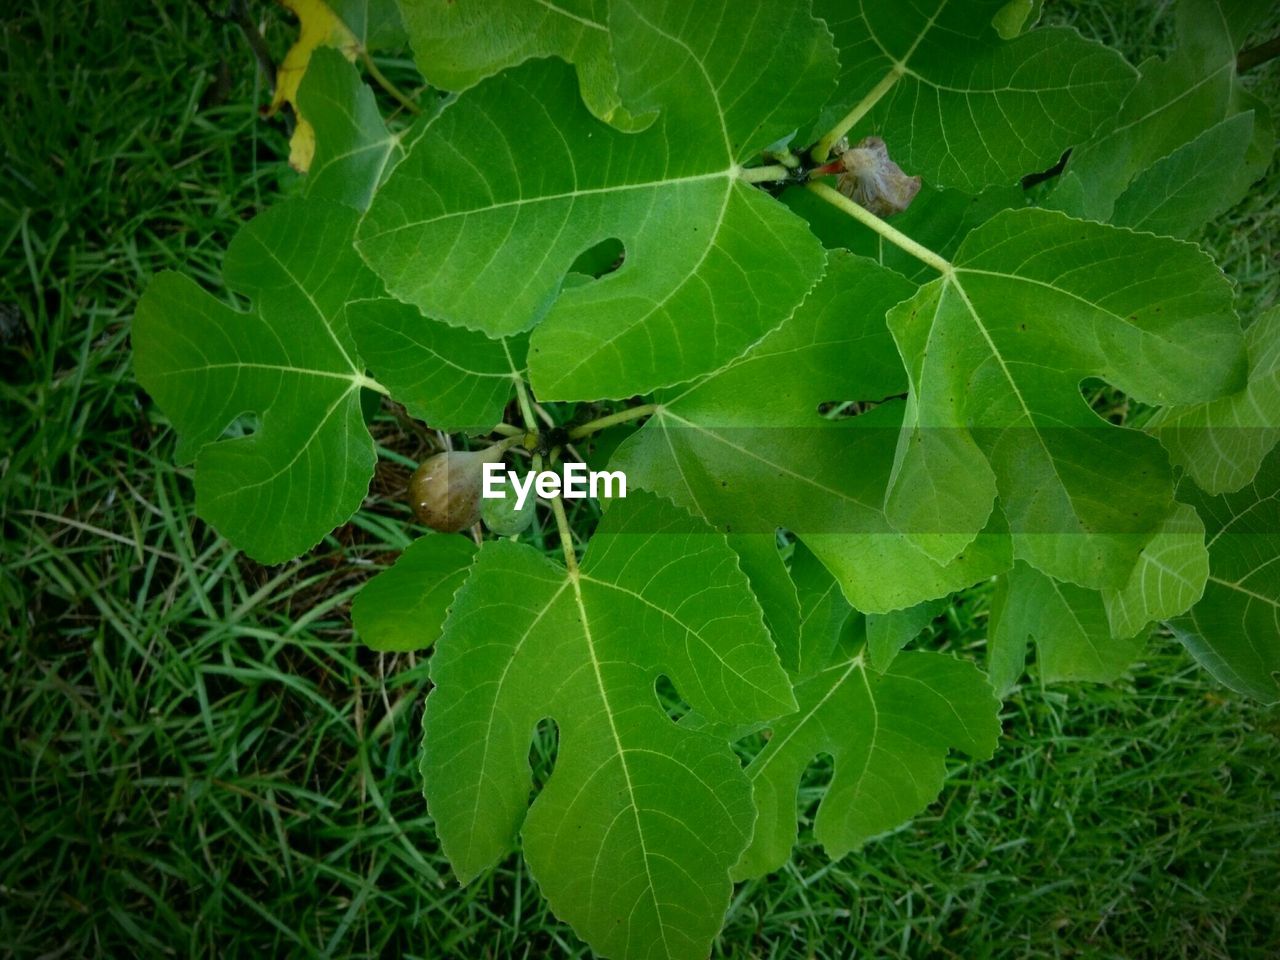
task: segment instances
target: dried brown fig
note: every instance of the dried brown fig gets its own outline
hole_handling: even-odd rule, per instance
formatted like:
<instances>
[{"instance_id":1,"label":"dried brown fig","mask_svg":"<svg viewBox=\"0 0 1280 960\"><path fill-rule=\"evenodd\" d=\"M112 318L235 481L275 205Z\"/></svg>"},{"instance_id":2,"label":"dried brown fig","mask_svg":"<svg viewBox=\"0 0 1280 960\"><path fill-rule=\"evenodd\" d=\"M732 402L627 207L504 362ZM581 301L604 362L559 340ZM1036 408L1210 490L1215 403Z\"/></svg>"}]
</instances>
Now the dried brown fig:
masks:
<instances>
[{"instance_id":1,"label":"dried brown fig","mask_svg":"<svg viewBox=\"0 0 1280 960\"><path fill-rule=\"evenodd\" d=\"M425 525L442 532L459 532L476 523L480 517L484 464L501 460L503 450L494 447L479 451L449 451L434 455L421 463L409 482L409 498L415 514Z\"/></svg>"},{"instance_id":2,"label":"dried brown fig","mask_svg":"<svg viewBox=\"0 0 1280 960\"><path fill-rule=\"evenodd\" d=\"M888 217L906 210L920 189L922 178L908 176L890 159L885 142L880 137L867 137L850 149L843 141L837 145L838 159L843 172L837 183L838 190L868 211L882 217Z\"/></svg>"}]
</instances>

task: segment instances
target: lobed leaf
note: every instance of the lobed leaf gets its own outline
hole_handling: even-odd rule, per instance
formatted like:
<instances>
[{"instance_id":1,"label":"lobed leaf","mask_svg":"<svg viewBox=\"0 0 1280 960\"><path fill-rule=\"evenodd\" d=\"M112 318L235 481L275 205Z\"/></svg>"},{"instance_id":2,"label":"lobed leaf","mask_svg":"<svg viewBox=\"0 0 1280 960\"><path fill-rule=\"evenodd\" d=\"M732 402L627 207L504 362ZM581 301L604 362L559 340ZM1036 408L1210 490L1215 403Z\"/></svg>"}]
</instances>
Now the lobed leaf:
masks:
<instances>
[{"instance_id":1,"label":"lobed leaf","mask_svg":"<svg viewBox=\"0 0 1280 960\"><path fill-rule=\"evenodd\" d=\"M814 820L814 834L830 858L837 859L923 810L941 791L946 773L944 761L949 749L958 749L979 760L993 755L1000 731L999 704L982 674L973 664L931 651L900 654L882 674L869 669L862 654L848 658L795 685L799 711L772 724L772 737L747 768L759 814L755 835L733 872L738 879L760 876L785 865L797 837L797 791L806 767L820 754L830 754L835 768Z\"/></svg>"},{"instance_id":2,"label":"lobed leaf","mask_svg":"<svg viewBox=\"0 0 1280 960\"><path fill-rule=\"evenodd\" d=\"M502 857L520 828L526 860L555 911L603 956L706 957L732 893L729 871L750 838L754 816L749 785L727 741L671 722L658 701L654 683L665 674L694 709L717 722L750 722L795 710L790 687L763 626L760 610L724 538L664 501L640 492L611 506L593 538L579 575L551 562L530 547L503 540L484 544L452 609L432 661L434 689L427 699L422 767L428 802L446 853L464 883ZM554 718L561 736L555 769L525 816L530 788L529 744L542 717Z\"/></svg>"},{"instance_id":3,"label":"lobed leaf","mask_svg":"<svg viewBox=\"0 0 1280 960\"><path fill-rule=\"evenodd\" d=\"M529 376L541 399L616 399L689 379L728 361L779 323L810 288L822 269L821 248L799 219L739 178L739 163L803 120L807 102L827 96L835 59L825 30L800 5L702 3L695 18L682 3L611 3L609 22L626 102L658 116L647 130L627 135L600 122L581 105L571 72L561 64L538 60L507 71L461 94L425 132L377 195L361 226L358 245L393 295L446 322L503 337L532 327ZM615 237L626 250L621 268L593 282L563 287L565 275L582 251Z\"/></svg>"},{"instance_id":4,"label":"lobed leaf","mask_svg":"<svg viewBox=\"0 0 1280 960\"><path fill-rule=\"evenodd\" d=\"M1000 213L965 239L949 272L891 311L888 321L908 369L912 390L887 504L894 523L941 563L987 525L997 491L1012 532L1014 553L1049 576L1094 589L1118 587L1128 579L1143 542L1173 509L1173 477L1160 444L1141 432L1108 424L1091 411L1078 386L1087 377L1099 377L1137 400L1157 404L1213 399L1239 388L1244 378L1244 345L1229 286L1210 258L1188 244L1072 219L1050 211L1028 209Z\"/></svg>"},{"instance_id":5,"label":"lobed leaf","mask_svg":"<svg viewBox=\"0 0 1280 960\"><path fill-rule=\"evenodd\" d=\"M262 563L278 563L305 551L359 509L377 459L361 410L361 389L369 384L346 318L350 301L377 295L381 285L351 247L357 214L347 207L316 200L292 200L267 210L242 229L231 242L223 268L228 287L255 300L254 310L243 313L216 300L186 277L171 273L158 274L140 300L132 329L137 379L163 409L179 433L178 459L196 458L196 512L238 547ZM229 428L246 414L257 418L257 429L250 435L224 439Z\"/></svg>"}]
</instances>

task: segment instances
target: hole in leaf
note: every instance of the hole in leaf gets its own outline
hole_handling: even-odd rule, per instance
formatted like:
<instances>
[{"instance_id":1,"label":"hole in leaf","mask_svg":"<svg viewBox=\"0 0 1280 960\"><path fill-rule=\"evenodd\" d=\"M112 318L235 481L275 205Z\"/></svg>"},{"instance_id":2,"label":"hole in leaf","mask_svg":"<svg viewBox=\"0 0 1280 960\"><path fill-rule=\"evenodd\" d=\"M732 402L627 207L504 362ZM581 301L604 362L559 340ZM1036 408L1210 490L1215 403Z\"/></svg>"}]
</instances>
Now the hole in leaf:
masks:
<instances>
[{"instance_id":1,"label":"hole in leaf","mask_svg":"<svg viewBox=\"0 0 1280 960\"><path fill-rule=\"evenodd\" d=\"M625 247L619 238L608 238L603 240L581 253L571 266L569 272L579 274L598 279L617 270L622 264L625 258Z\"/></svg>"},{"instance_id":2,"label":"hole in leaf","mask_svg":"<svg viewBox=\"0 0 1280 960\"><path fill-rule=\"evenodd\" d=\"M758 756L772 738L773 732L772 728L766 728L749 733L740 739L736 740L732 745L735 753L740 761L741 765L745 768Z\"/></svg>"},{"instance_id":3,"label":"hole in leaf","mask_svg":"<svg viewBox=\"0 0 1280 960\"><path fill-rule=\"evenodd\" d=\"M679 694L671 680L665 675L660 675L655 682L655 691L660 705L673 722L677 722L690 711L690 706Z\"/></svg>"},{"instance_id":4,"label":"hole in leaf","mask_svg":"<svg viewBox=\"0 0 1280 960\"><path fill-rule=\"evenodd\" d=\"M1099 418L1116 425L1122 425L1137 412L1145 407L1133 401L1123 392L1099 378L1089 377L1081 381L1080 388L1081 394L1085 401Z\"/></svg>"},{"instance_id":5,"label":"hole in leaf","mask_svg":"<svg viewBox=\"0 0 1280 960\"><path fill-rule=\"evenodd\" d=\"M231 421L222 434L222 439L234 439L251 436L260 430L261 424L258 414L251 412L244 412Z\"/></svg>"},{"instance_id":6,"label":"hole in leaf","mask_svg":"<svg viewBox=\"0 0 1280 960\"><path fill-rule=\"evenodd\" d=\"M845 401L839 401L833 400L820 402L817 407L817 413L825 419L834 420L852 418L868 412L885 403L892 401L905 399L907 394L903 393L888 396L879 400Z\"/></svg>"},{"instance_id":7,"label":"hole in leaf","mask_svg":"<svg viewBox=\"0 0 1280 960\"><path fill-rule=\"evenodd\" d=\"M540 792L554 771L558 750L559 733L555 721L549 717L544 717L536 724L529 752L529 763L531 771L533 790L535 794Z\"/></svg>"}]
</instances>

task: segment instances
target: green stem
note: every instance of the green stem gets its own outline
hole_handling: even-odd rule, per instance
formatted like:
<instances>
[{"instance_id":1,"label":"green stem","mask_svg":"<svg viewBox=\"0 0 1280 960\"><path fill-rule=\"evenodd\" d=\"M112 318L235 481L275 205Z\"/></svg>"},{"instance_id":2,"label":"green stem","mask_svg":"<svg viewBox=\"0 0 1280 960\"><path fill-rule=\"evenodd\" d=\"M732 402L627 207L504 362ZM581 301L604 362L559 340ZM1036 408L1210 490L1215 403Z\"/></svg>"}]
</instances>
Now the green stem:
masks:
<instances>
[{"instance_id":1,"label":"green stem","mask_svg":"<svg viewBox=\"0 0 1280 960\"><path fill-rule=\"evenodd\" d=\"M789 170L798 170L801 166L801 159L789 150L784 150L779 152L766 151L762 154L766 160L771 160L780 164Z\"/></svg>"},{"instance_id":2,"label":"green stem","mask_svg":"<svg viewBox=\"0 0 1280 960\"><path fill-rule=\"evenodd\" d=\"M952 264L944 258L901 232L828 185L820 182L810 182L806 188L867 226L898 247L944 275L950 275L953 271Z\"/></svg>"},{"instance_id":3,"label":"green stem","mask_svg":"<svg viewBox=\"0 0 1280 960\"><path fill-rule=\"evenodd\" d=\"M625 409L580 425L569 430L568 437L574 440L583 438L613 425L626 422L650 415L659 409L659 405L651 403Z\"/></svg>"},{"instance_id":4,"label":"green stem","mask_svg":"<svg viewBox=\"0 0 1280 960\"><path fill-rule=\"evenodd\" d=\"M499 453L503 453L507 450L523 442L525 434L521 434L509 436L485 448L488 451L495 451Z\"/></svg>"},{"instance_id":5,"label":"green stem","mask_svg":"<svg viewBox=\"0 0 1280 960\"><path fill-rule=\"evenodd\" d=\"M420 106L403 93L400 89L381 72L367 50L362 50L362 60L371 77L403 107L415 115L421 115L423 111Z\"/></svg>"},{"instance_id":6,"label":"green stem","mask_svg":"<svg viewBox=\"0 0 1280 960\"><path fill-rule=\"evenodd\" d=\"M551 506L555 518L567 569L572 577L576 580L578 573L578 565L573 542L573 535L567 517L561 496L557 496L551 499ZM541 470L541 457L535 459L535 469Z\"/></svg>"},{"instance_id":7,"label":"green stem","mask_svg":"<svg viewBox=\"0 0 1280 960\"><path fill-rule=\"evenodd\" d=\"M538 433L537 420L534 413L528 392L522 377L517 375L514 379L518 403L527 431L531 433Z\"/></svg>"},{"instance_id":8,"label":"green stem","mask_svg":"<svg viewBox=\"0 0 1280 960\"><path fill-rule=\"evenodd\" d=\"M750 168L741 168L738 174L739 178L748 183L757 183L784 180L790 176L790 170L782 164Z\"/></svg>"},{"instance_id":9,"label":"green stem","mask_svg":"<svg viewBox=\"0 0 1280 960\"><path fill-rule=\"evenodd\" d=\"M829 131L821 138L811 151L813 161L820 164L827 160L835 143L848 133L892 88L905 71L901 64L895 64L882 80Z\"/></svg>"}]
</instances>

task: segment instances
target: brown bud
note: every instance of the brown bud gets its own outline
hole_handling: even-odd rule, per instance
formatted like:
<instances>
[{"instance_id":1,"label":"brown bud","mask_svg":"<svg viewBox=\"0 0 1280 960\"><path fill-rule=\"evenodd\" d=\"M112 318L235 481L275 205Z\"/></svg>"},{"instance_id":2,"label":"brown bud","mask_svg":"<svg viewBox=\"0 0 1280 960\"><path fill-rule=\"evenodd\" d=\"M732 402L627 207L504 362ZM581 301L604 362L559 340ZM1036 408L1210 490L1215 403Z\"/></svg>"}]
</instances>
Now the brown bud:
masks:
<instances>
[{"instance_id":1,"label":"brown bud","mask_svg":"<svg viewBox=\"0 0 1280 960\"><path fill-rule=\"evenodd\" d=\"M843 171L836 186L840 192L877 216L886 217L905 211L910 205L921 186L921 177L907 177L898 165L890 159L885 142L880 137L867 137L852 148L845 147L838 155ZM839 152L843 142L836 147Z\"/></svg>"},{"instance_id":2,"label":"brown bud","mask_svg":"<svg viewBox=\"0 0 1280 960\"><path fill-rule=\"evenodd\" d=\"M491 448L479 451L450 451L434 455L420 464L409 482L409 498L415 514L425 525L442 532L459 532L479 521L484 464L501 460L503 451Z\"/></svg>"}]
</instances>

